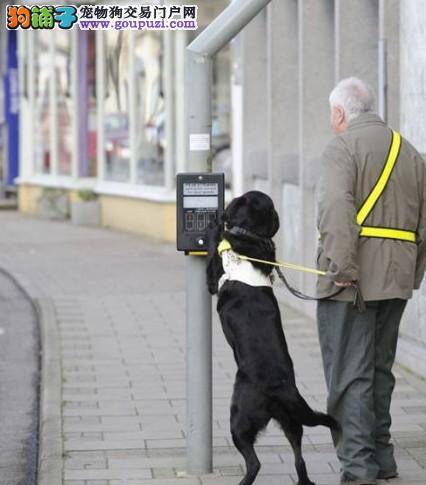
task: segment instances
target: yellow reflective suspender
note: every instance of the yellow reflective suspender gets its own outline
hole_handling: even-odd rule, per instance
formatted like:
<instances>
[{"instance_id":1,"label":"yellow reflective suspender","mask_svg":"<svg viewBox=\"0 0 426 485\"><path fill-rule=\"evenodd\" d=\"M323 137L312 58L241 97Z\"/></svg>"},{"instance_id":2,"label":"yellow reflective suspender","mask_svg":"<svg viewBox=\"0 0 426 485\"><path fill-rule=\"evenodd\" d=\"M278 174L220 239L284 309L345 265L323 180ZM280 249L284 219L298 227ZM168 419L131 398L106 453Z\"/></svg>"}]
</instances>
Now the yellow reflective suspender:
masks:
<instances>
[{"instance_id":1,"label":"yellow reflective suspender","mask_svg":"<svg viewBox=\"0 0 426 485\"><path fill-rule=\"evenodd\" d=\"M401 138L399 132L393 131L391 145L385 165L375 185L357 213L357 222L361 227L360 236L365 237L372 237L394 239L412 242L416 243L416 233L409 230L381 227L365 226L364 222L372 211L376 203L386 187L398 158L401 144Z\"/></svg>"}]
</instances>

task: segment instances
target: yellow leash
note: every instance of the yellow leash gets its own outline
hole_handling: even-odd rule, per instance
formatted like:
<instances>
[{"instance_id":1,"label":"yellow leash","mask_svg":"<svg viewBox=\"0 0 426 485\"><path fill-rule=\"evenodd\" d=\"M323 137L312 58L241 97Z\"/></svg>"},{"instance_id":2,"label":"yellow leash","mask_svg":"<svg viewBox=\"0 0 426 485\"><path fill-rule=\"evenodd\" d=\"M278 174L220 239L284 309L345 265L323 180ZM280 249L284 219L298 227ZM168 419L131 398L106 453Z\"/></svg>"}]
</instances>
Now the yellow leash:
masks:
<instances>
[{"instance_id":1,"label":"yellow leash","mask_svg":"<svg viewBox=\"0 0 426 485\"><path fill-rule=\"evenodd\" d=\"M278 267L282 267L299 271L302 271L319 275L323 276L326 275L326 272L311 268L286 262L280 261L271 262L271 261L264 260L250 257L236 253L235 253L239 259L265 264ZM232 249L230 243L225 239L221 241L218 247L218 251L219 255L224 251Z\"/></svg>"},{"instance_id":2,"label":"yellow leash","mask_svg":"<svg viewBox=\"0 0 426 485\"><path fill-rule=\"evenodd\" d=\"M273 266L282 267L299 271L302 271L319 275L323 276L326 275L326 272L311 268L286 262L280 261L273 262L249 257L242 255L236 254L240 259L250 261L266 264Z\"/></svg>"},{"instance_id":3,"label":"yellow leash","mask_svg":"<svg viewBox=\"0 0 426 485\"><path fill-rule=\"evenodd\" d=\"M326 275L326 272L290 263L281 261L272 262L270 261L253 258L248 257L243 255L240 255L236 253L239 259L267 264L272 266L283 267L290 269L302 271L311 273L316 274L322 276ZM207 256L209 252L205 251L190 251L187 255L194 256Z\"/></svg>"},{"instance_id":4,"label":"yellow leash","mask_svg":"<svg viewBox=\"0 0 426 485\"><path fill-rule=\"evenodd\" d=\"M275 261L273 262L234 253L240 259L260 263L277 267L284 267L289 269L311 273L322 276L326 276L327 273L323 271L282 261ZM280 279L291 293L298 298L305 300L318 301L328 300L336 296L346 289L343 287L339 287L339 289L333 293L324 297L313 297L306 295L290 285L283 273L280 269L276 268L276 271ZM354 306L357 306L358 310L361 312L365 311L365 305L358 282L354 281L351 286L355 289L354 302ZM225 238L219 244L217 249L219 256L223 251L232 250L231 244Z\"/></svg>"}]
</instances>

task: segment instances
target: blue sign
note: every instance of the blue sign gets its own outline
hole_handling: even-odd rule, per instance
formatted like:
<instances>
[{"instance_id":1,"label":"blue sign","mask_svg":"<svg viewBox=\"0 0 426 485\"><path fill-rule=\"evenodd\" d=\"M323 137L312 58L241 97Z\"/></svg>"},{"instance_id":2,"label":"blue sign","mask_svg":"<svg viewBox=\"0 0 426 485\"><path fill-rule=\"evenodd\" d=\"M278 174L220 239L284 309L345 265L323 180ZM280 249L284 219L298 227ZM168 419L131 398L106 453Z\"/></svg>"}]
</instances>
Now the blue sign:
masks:
<instances>
[{"instance_id":1,"label":"blue sign","mask_svg":"<svg viewBox=\"0 0 426 485\"><path fill-rule=\"evenodd\" d=\"M7 129L7 145L8 149L7 162L7 172L6 185L13 185L19 174L19 82L18 69L17 46L17 38L16 31L9 31L8 36L6 73L3 80L4 84L5 102L5 118Z\"/></svg>"}]
</instances>

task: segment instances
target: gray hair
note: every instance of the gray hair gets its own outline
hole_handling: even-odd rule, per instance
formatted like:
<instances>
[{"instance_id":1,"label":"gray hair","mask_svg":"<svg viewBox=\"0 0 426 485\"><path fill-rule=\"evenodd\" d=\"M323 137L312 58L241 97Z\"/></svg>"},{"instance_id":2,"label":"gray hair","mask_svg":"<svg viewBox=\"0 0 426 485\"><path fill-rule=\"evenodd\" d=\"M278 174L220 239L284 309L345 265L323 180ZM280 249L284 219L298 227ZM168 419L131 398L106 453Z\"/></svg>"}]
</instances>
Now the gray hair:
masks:
<instances>
[{"instance_id":1,"label":"gray hair","mask_svg":"<svg viewBox=\"0 0 426 485\"><path fill-rule=\"evenodd\" d=\"M349 121L357 117L362 113L374 111L375 96L371 87L366 83L355 77L351 77L342 80L338 83L329 96L330 107L341 106L344 110Z\"/></svg>"}]
</instances>

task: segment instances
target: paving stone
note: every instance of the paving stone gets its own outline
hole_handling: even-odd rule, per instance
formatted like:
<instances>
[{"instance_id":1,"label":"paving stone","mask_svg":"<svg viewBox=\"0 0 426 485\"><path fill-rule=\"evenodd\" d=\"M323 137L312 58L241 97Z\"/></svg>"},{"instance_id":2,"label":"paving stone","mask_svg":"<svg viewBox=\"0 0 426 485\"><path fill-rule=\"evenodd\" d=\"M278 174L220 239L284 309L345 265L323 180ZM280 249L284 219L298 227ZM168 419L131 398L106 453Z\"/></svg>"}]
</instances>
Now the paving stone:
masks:
<instances>
[{"instance_id":1,"label":"paving stone","mask_svg":"<svg viewBox=\"0 0 426 485\"><path fill-rule=\"evenodd\" d=\"M152 468L152 472L153 478L158 479L172 478L176 478L175 471L173 468Z\"/></svg>"},{"instance_id":2,"label":"paving stone","mask_svg":"<svg viewBox=\"0 0 426 485\"><path fill-rule=\"evenodd\" d=\"M114 479L118 480L123 479L145 479L152 478L152 475L149 469L126 470L122 469L113 469L91 470L70 470L65 470L64 476L66 480L109 480Z\"/></svg>"},{"instance_id":3,"label":"paving stone","mask_svg":"<svg viewBox=\"0 0 426 485\"><path fill-rule=\"evenodd\" d=\"M103 469L107 468L107 462L106 458L95 458L81 454L81 456L66 457L65 462L65 469L77 469L96 468Z\"/></svg>"},{"instance_id":4,"label":"paving stone","mask_svg":"<svg viewBox=\"0 0 426 485\"><path fill-rule=\"evenodd\" d=\"M151 467L160 469L161 468L179 468L183 469L186 464L186 457L165 456L163 457L136 457L114 458L109 458L108 463L110 468L151 468Z\"/></svg>"},{"instance_id":5,"label":"paving stone","mask_svg":"<svg viewBox=\"0 0 426 485\"><path fill-rule=\"evenodd\" d=\"M104 432L104 440L128 440L159 439L183 439L183 434L182 430L151 430L153 431L146 430L148 431L128 432L124 433L118 432Z\"/></svg>"},{"instance_id":6,"label":"paving stone","mask_svg":"<svg viewBox=\"0 0 426 485\"><path fill-rule=\"evenodd\" d=\"M146 440L147 446L147 448L185 448L185 441L182 437L181 439L150 439Z\"/></svg>"},{"instance_id":7,"label":"paving stone","mask_svg":"<svg viewBox=\"0 0 426 485\"><path fill-rule=\"evenodd\" d=\"M109 485L200 485L201 483L198 478L172 478L174 479L161 478L160 482L158 479L145 480L141 481L137 480L128 480L130 481L122 480L117 481L111 479Z\"/></svg>"},{"instance_id":8,"label":"paving stone","mask_svg":"<svg viewBox=\"0 0 426 485\"><path fill-rule=\"evenodd\" d=\"M244 472L242 467L240 466L231 466L227 467L220 467L218 470L221 476L236 476L241 477L241 476Z\"/></svg>"},{"instance_id":9,"label":"paving stone","mask_svg":"<svg viewBox=\"0 0 426 485\"><path fill-rule=\"evenodd\" d=\"M99 423L95 424L86 424L78 422L76 423L68 423L63 425L63 431L67 433L70 432L100 432L104 433L109 432L129 432L133 431L135 432L140 431L140 426L138 423L112 424L103 424Z\"/></svg>"},{"instance_id":10,"label":"paving stone","mask_svg":"<svg viewBox=\"0 0 426 485\"><path fill-rule=\"evenodd\" d=\"M132 440L126 441L120 440L116 440L100 441L102 440L93 441L78 439L73 439L64 442L64 448L66 451L91 450L115 450L120 449L124 450L129 449L141 449L146 448L146 440Z\"/></svg>"}]
</instances>

